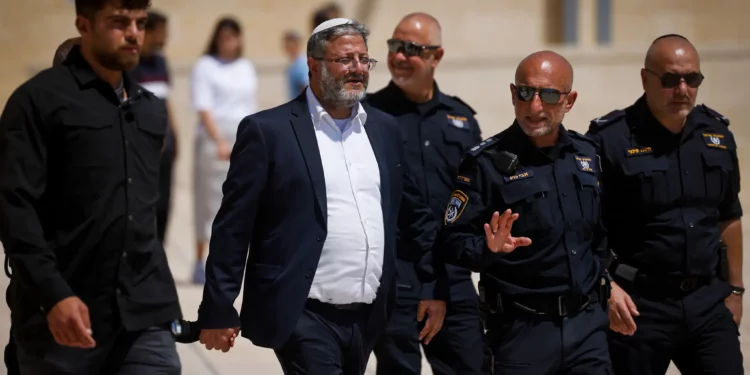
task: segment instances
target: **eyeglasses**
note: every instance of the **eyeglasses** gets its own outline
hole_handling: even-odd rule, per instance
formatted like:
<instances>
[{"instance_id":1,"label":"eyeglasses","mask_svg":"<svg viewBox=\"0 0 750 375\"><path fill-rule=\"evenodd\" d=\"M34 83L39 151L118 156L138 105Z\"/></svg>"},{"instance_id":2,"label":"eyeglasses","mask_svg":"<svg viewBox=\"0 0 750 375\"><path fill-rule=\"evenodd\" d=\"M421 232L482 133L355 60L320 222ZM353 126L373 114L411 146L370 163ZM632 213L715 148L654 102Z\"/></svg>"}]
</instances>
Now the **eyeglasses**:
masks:
<instances>
[{"instance_id":1,"label":"eyeglasses","mask_svg":"<svg viewBox=\"0 0 750 375\"><path fill-rule=\"evenodd\" d=\"M562 95L566 95L570 93L570 91L566 92L562 92L556 89L548 88L536 88L528 86L519 86L511 85L515 90L516 96L518 100L525 101L532 101L536 93L539 93L539 97L542 102L548 104L558 104Z\"/></svg>"},{"instance_id":2,"label":"eyeglasses","mask_svg":"<svg viewBox=\"0 0 750 375\"><path fill-rule=\"evenodd\" d=\"M389 51L392 53L396 53L401 52L408 56L420 56L423 52L428 50L432 51L437 50L441 46L431 45L422 45L407 41L400 40L396 39L389 39L387 42Z\"/></svg>"},{"instance_id":3,"label":"eyeglasses","mask_svg":"<svg viewBox=\"0 0 750 375\"><path fill-rule=\"evenodd\" d=\"M373 70L375 67L378 61L374 59L367 58L363 58L358 60L351 58L343 58L333 59L319 58L313 57L313 59L337 63L349 70L352 70L356 68L357 64L361 64L367 67L368 70Z\"/></svg>"},{"instance_id":4,"label":"eyeglasses","mask_svg":"<svg viewBox=\"0 0 750 375\"><path fill-rule=\"evenodd\" d=\"M686 74L680 74L667 72L660 76L659 74L647 68L645 68L646 71L652 74L660 79L661 86L664 88L674 88L680 85L680 83L684 80L687 86L691 88L698 88L701 84L705 77L699 72L694 72Z\"/></svg>"}]
</instances>

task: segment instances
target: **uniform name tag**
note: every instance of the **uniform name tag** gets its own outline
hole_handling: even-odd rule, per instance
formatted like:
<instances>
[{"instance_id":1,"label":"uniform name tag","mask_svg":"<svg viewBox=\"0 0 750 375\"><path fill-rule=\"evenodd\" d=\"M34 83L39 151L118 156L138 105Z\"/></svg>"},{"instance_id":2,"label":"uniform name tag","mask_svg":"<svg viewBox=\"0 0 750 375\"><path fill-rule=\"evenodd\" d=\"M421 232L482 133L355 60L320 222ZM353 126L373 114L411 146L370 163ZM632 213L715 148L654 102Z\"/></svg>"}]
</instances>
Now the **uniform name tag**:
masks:
<instances>
[{"instance_id":1,"label":"uniform name tag","mask_svg":"<svg viewBox=\"0 0 750 375\"><path fill-rule=\"evenodd\" d=\"M468 177L460 175L457 176L457 181L465 183L467 183L467 184L471 182L471 179Z\"/></svg>"},{"instance_id":2,"label":"uniform name tag","mask_svg":"<svg viewBox=\"0 0 750 375\"><path fill-rule=\"evenodd\" d=\"M575 156L576 162L576 164L579 170L585 172L594 173L594 169L592 167L592 159L588 157L582 156Z\"/></svg>"},{"instance_id":3,"label":"uniform name tag","mask_svg":"<svg viewBox=\"0 0 750 375\"><path fill-rule=\"evenodd\" d=\"M455 116L451 115L447 115L447 118L450 123L454 126L461 129L466 128L468 123L468 119L465 117Z\"/></svg>"},{"instance_id":4,"label":"uniform name tag","mask_svg":"<svg viewBox=\"0 0 750 375\"><path fill-rule=\"evenodd\" d=\"M637 148L627 149L626 152L626 156L636 156L652 154L653 152L652 148L650 147L645 147L641 148Z\"/></svg>"},{"instance_id":5,"label":"uniform name tag","mask_svg":"<svg viewBox=\"0 0 750 375\"><path fill-rule=\"evenodd\" d=\"M707 147L725 149L727 149L726 143L725 136L721 134L707 133L703 133L702 135L705 143Z\"/></svg>"},{"instance_id":6,"label":"uniform name tag","mask_svg":"<svg viewBox=\"0 0 750 375\"><path fill-rule=\"evenodd\" d=\"M526 170L522 170L511 176L506 176L504 175L503 177L506 182L511 182L525 179L530 178L534 176L534 171L530 169Z\"/></svg>"},{"instance_id":7,"label":"uniform name tag","mask_svg":"<svg viewBox=\"0 0 750 375\"><path fill-rule=\"evenodd\" d=\"M463 191L459 190L455 190L452 194L447 208L446 209L444 220L446 225L451 224L457 220L460 216L465 208L468 202L469 198Z\"/></svg>"}]
</instances>

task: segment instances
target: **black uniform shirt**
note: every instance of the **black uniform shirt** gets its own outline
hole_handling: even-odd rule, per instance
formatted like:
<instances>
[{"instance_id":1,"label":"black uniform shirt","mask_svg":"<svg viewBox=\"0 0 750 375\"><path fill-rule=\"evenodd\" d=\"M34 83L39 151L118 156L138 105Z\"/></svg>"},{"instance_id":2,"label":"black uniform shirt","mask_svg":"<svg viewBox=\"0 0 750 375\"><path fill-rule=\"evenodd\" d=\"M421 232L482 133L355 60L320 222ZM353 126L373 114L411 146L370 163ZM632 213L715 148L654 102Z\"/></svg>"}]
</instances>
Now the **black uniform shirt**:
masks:
<instances>
[{"instance_id":1,"label":"black uniform shirt","mask_svg":"<svg viewBox=\"0 0 750 375\"><path fill-rule=\"evenodd\" d=\"M171 321L181 316L175 284L162 246L157 239L155 206L157 202L159 159L167 124L165 104L125 75L124 85L129 98L122 104L112 87L97 77L76 46L63 65L43 71L19 87L10 97L0 118L0 235L12 269L10 305L15 328L21 329L29 319L38 318L64 298L76 295L89 307L94 334L106 332L105 328L120 319L126 329L135 330Z\"/></svg>"},{"instance_id":2,"label":"black uniform shirt","mask_svg":"<svg viewBox=\"0 0 750 375\"><path fill-rule=\"evenodd\" d=\"M457 185L445 214L445 225L439 237L439 245L445 260L479 271L484 285L504 293L515 295L543 295L587 294L593 291L602 274L606 237L600 222L599 207L599 165L594 142L578 133L566 130L560 124L560 137L556 146L540 150L533 145L518 124L514 123L510 128L484 141L469 151L460 165ZM492 253L487 247L483 225L490 222L492 214L496 211L502 214L507 208L520 215L513 225L511 233L515 237L529 237L532 241L531 246L518 248L509 254ZM518 155L519 167L513 173L503 173L499 155L502 150Z\"/></svg>"},{"instance_id":3,"label":"black uniform shirt","mask_svg":"<svg viewBox=\"0 0 750 375\"><path fill-rule=\"evenodd\" d=\"M702 105L691 110L682 133L674 134L665 129L652 115L643 96L633 105L592 121L588 135L600 144L603 169L603 214L609 234L609 244L620 261L651 273L691 276L708 276L714 274L718 261L718 245L720 238L718 223L741 217L742 211L739 199L740 178L734 137L727 127L729 123L723 116Z\"/></svg>"},{"instance_id":4,"label":"black uniform shirt","mask_svg":"<svg viewBox=\"0 0 750 375\"><path fill-rule=\"evenodd\" d=\"M448 200L453 189L458 166L463 155L468 149L481 141L481 132L474 115L474 110L456 97L449 96L441 92L435 82L433 98L425 103L415 103L409 100L398 86L391 81L388 86L373 94L368 95L367 102L373 106L395 117L399 124L405 147L405 153L413 178L427 199L436 217L442 218ZM476 299L476 292L470 277L470 271L456 266L447 265L447 277L450 284L451 300Z\"/></svg>"}]
</instances>

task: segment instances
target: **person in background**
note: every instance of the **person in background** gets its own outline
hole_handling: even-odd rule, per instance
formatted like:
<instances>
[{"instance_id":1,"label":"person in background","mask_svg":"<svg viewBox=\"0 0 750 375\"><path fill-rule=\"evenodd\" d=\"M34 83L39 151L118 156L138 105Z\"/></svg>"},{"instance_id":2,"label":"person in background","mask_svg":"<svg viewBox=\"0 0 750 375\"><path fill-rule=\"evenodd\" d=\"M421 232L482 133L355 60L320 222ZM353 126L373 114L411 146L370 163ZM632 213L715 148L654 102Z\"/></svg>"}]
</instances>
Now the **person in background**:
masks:
<instances>
[{"instance_id":1,"label":"person in background","mask_svg":"<svg viewBox=\"0 0 750 375\"><path fill-rule=\"evenodd\" d=\"M166 60L161 53L164 48L167 38L167 19L165 15L153 11L148 13L148 19L145 27L146 31L139 64L131 73L134 79L146 89L165 101L168 118L168 128L161 160L159 188L159 201L157 207L157 234L160 241L164 243L170 206L172 173L174 161L177 154L176 129L174 118L167 99L170 89L170 79L169 68Z\"/></svg>"},{"instance_id":2,"label":"person in background","mask_svg":"<svg viewBox=\"0 0 750 375\"><path fill-rule=\"evenodd\" d=\"M210 236L212 223L221 204L222 196L222 185L227 175L230 155L236 138L237 127L243 118L256 112L258 107L257 100L258 79L253 63L242 56L242 35L240 23L231 18L223 18L217 23L205 53L194 65L191 78L191 92L193 109L198 113L200 122L196 139L195 174L195 217L196 239L196 261L193 276L193 283L201 284L205 281L204 256Z\"/></svg>"},{"instance_id":3,"label":"person in background","mask_svg":"<svg viewBox=\"0 0 750 375\"><path fill-rule=\"evenodd\" d=\"M307 60L306 56L302 52L301 35L295 31L291 30L284 34L283 42L284 50L290 61L290 65L287 69L287 77L289 88L289 100L293 99L301 93L309 83Z\"/></svg>"},{"instance_id":4,"label":"person in background","mask_svg":"<svg viewBox=\"0 0 750 375\"><path fill-rule=\"evenodd\" d=\"M312 25L311 29L314 29L321 24L329 20L341 17L342 12L339 6L335 3L330 3L323 6L313 13Z\"/></svg>"}]
</instances>

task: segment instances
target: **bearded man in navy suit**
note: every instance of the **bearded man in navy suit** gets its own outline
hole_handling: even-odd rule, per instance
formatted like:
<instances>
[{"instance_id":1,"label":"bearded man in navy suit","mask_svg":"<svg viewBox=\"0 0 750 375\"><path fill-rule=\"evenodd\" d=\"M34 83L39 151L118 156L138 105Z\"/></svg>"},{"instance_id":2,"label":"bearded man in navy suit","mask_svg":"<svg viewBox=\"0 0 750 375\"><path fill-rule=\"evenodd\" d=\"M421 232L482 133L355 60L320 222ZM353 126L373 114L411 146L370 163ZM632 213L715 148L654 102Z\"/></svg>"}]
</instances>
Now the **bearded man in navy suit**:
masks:
<instances>
[{"instance_id":1,"label":"bearded man in navy suit","mask_svg":"<svg viewBox=\"0 0 750 375\"><path fill-rule=\"evenodd\" d=\"M258 346L273 348L286 374L363 374L378 336L383 332L396 298L396 257L414 261L424 282L422 306L427 313L426 332L430 337L441 328L446 302L438 300L431 249L439 224L408 174L401 137L394 118L359 101L365 96L369 73L377 61L368 57L366 28L356 21L339 18L324 22L316 28L306 45L311 84L299 97L283 105L247 117L241 122L226 181L223 186L224 198L214 223L207 264L203 300L199 309L199 322L203 330L200 340L208 349L230 350L238 333ZM232 306L241 289L243 273L245 277L241 314ZM407 250L396 254L397 242Z\"/></svg>"}]
</instances>

